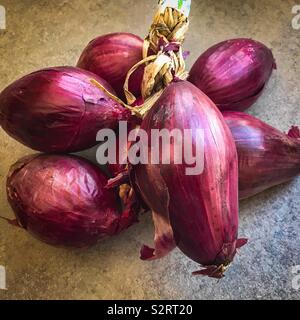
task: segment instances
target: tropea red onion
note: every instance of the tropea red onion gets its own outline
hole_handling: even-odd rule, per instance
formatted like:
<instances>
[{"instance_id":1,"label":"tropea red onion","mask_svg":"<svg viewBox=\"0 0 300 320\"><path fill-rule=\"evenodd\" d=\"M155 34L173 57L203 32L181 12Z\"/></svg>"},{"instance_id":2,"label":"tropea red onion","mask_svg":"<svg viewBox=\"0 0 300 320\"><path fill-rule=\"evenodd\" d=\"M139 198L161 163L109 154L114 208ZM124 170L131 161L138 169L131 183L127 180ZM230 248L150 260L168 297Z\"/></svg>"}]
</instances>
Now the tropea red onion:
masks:
<instances>
[{"instance_id":1,"label":"tropea red onion","mask_svg":"<svg viewBox=\"0 0 300 320\"><path fill-rule=\"evenodd\" d=\"M121 99L125 100L125 97L123 88L128 71L135 65L143 59L142 55L143 47L143 40L138 36L128 33L113 33L98 37L89 43L82 53L77 65L78 67L92 72L104 79L111 85ZM141 93L141 84L143 76L143 66L134 72L130 78L129 85L129 91L133 93L136 97L140 97Z\"/></svg>"},{"instance_id":2,"label":"tropea red onion","mask_svg":"<svg viewBox=\"0 0 300 320\"><path fill-rule=\"evenodd\" d=\"M7 181L7 193L9 202L16 215L18 224L39 239L51 245L81 248L93 245L104 238L117 234L137 221L137 213L136 209L138 205L132 193L122 204L114 191L106 189L107 179L97 166L81 158L73 156L49 155L33 155L22 159L12 166Z\"/></svg>"},{"instance_id":3,"label":"tropea red onion","mask_svg":"<svg viewBox=\"0 0 300 320\"><path fill-rule=\"evenodd\" d=\"M175 164L174 158L169 165L163 164L139 164L132 167L130 173L133 185L152 211L155 225L155 249L144 246L141 252L141 258L147 260L156 259L164 256L177 245L187 256L202 265L205 269L195 273L217 278L221 278L235 256L237 249L246 243L246 239L238 239L238 165L236 148L231 134L221 114L212 101L196 87L187 81L181 81L170 84L142 122L141 128L150 135L152 129L177 129L204 130L204 170L202 174L196 175L186 175L186 164ZM192 136L192 147L195 152L196 136ZM151 141L148 148L151 153Z\"/></svg>"},{"instance_id":4,"label":"tropea red onion","mask_svg":"<svg viewBox=\"0 0 300 320\"><path fill-rule=\"evenodd\" d=\"M210 48L200 56L193 66L190 72L189 80L211 98L219 108L221 110L243 111L255 103L262 93L264 88L272 73L272 70L277 67L272 52L263 44L254 40L241 38L224 41L215 45Z\"/></svg>"},{"instance_id":5,"label":"tropea red onion","mask_svg":"<svg viewBox=\"0 0 300 320\"><path fill-rule=\"evenodd\" d=\"M239 112L223 112L224 118L231 131L236 144L239 160L239 197L242 199L250 197L269 188L288 181L300 174L300 132L298 127L292 127L288 134L283 133L258 119L250 115Z\"/></svg>"},{"instance_id":6,"label":"tropea red onion","mask_svg":"<svg viewBox=\"0 0 300 320\"><path fill-rule=\"evenodd\" d=\"M59 67L45 69L29 74L7 87L0 95L0 123L3 129L12 137L32 149L44 152L74 152L89 148L97 144L96 137L98 131L104 128L117 129L119 120L128 120L131 116L130 112L112 99L108 95L91 83L91 79L98 81L110 92L115 93L108 83L92 73L73 67Z\"/></svg>"}]
</instances>

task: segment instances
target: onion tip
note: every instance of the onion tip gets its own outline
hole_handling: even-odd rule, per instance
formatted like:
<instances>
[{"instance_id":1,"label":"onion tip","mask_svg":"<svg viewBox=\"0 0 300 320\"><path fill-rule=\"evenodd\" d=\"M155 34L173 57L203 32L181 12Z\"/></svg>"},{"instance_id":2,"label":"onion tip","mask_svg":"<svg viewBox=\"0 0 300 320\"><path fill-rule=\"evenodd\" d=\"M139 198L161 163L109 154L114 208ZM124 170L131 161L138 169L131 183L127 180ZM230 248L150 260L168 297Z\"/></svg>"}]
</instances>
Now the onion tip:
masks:
<instances>
[{"instance_id":1,"label":"onion tip","mask_svg":"<svg viewBox=\"0 0 300 320\"><path fill-rule=\"evenodd\" d=\"M236 243L236 248L239 249L248 243L248 239L244 238L240 238L242 239L238 239Z\"/></svg>"},{"instance_id":2,"label":"onion tip","mask_svg":"<svg viewBox=\"0 0 300 320\"><path fill-rule=\"evenodd\" d=\"M143 260L147 260L152 259L155 255L154 256L155 249L149 247L145 245L143 245L140 251L140 259Z\"/></svg>"},{"instance_id":3,"label":"onion tip","mask_svg":"<svg viewBox=\"0 0 300 320\"><path fill-rule=\"evenodd\" d=\"M225 277L225 273L229 268L231 264L231 262L229 261L219 265L203 266L205 268L198 271L193 272L192 275L195 276L199 276L197 275L203 276L207 276L211 278L220 279L224 278ZM248 243L248 239L243 238L236 240L236 249L239 249ZM227 248L226 247L225 245L223 249Z\"/></svg>"},{"instance_id":4,"label":"onion tip","mask_svg":"<svg viewBox=\"0 0 300 320\"><path fill-rule=\"evenodd\" d=\"M300 130L298 126L292 126L288 133L288 136L292 138L299 139L300 139Z\"/></svg>"},{"instance_id":5,"label":"onion tip","mask_svg":"<svg viewBox=\"0 0 300 320\"><path fill-rule=\"evenodd\" d=\"M198 275L203 276L207 276L211 278L220 279L224 278L224 274L229 267L230 267L230 263L228 264L223 264L219 266L214 266L214 265L206 267L206 268L192 273L192 275L196 276Z\"/></svg>"},{"instance_id":6,"label":"onion tip","mask_svg":"<svg viewBox=\"0 0 300 320\"><path fill-rule=\"evenodd\" d=\"M127 170L126 170L119 172L116 176L108 180L108 182L106 186L105 185L105 189L110 189L118 187L122 185L123 184L129 184L129 174Z\"/></svg>"}]
</instances>

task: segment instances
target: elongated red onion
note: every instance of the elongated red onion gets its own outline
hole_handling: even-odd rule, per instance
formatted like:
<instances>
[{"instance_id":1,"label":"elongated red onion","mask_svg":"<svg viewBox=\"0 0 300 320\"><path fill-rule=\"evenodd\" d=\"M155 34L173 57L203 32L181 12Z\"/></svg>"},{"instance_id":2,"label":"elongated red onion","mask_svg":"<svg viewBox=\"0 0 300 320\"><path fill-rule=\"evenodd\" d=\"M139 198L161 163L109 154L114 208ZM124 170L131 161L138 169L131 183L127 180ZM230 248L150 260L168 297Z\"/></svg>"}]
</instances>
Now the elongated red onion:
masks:
<instances>
[{"instance_id":1,"label":"elongated red onion","mask_svg":"<svg viewBox=\"0 0 300 320\"><path fill-rule=\"evenodd\" d=\"M202 174L196 175L186 175L186 164L176 164L171 160L171 165L161 164L136 165L131 168L131 179L148 206L151 208L155 225L155 249L144 246L141 252L142 259L153 259L162 257L177 245L186 255L206 268L196 273L218 278L223 276L223 273L234 258L237 249L246 243L244 239L238 240L238 171L237 154L234 142L229 130L221 114L211 100L190 82L183 81L170 84L140 126L151 136L151 129L181 129L179 130L189 129L193 131L192 147L195 153L196 136L194 133L196 129L202 129L204 133L204 170Z\"/></svg>"},{"instance_id":2,"label":"elongated red onion","mask_svg":"<svg viewBox=\"0 0 300 320\"><path fill-rule=\"evenodd\" d=\"M250 115L238 112L224 112L223 114L227 124L230 128L236 144L239 160L239 193L241 199L250 197L271 187L288 181L300 174L300 133L298 127L293 127L288 134L283 133L258 119Z\"/></svg>"},{"instance_id":3,"label":"elongated red onion","mask_svg":"<svg viewBox=\"0 0 300 320\"><path fill-rule=\"evenodd\" d=\"M143 40L138 36L128 33L113 33L111 34L104 35L92 40L84 50L77 64L78 67L92 72L104 79L113 87L119 97L123 99L125 98L123 87L128 71L136 64L142 60ZM137 98L141 95L141 84L143 76L143 68L140 68L130 76L129 89Z\"/></svg>"},{"instance_id":4,"label":"elongated red onion","mask_svg":"<svg viewBox=\"0 0 300 320\"><path fill-rule=\"evenodd\" d=\"M253 105L262 93L265 86L271 75L274 68L276 69L276 64L271 50L261 43L250 39L232 39L216 44L201 55L193 66L190 72L189 80L211 98L219 108L221 110L229 110L242 111Z\"/></svg>"},{"instance_id":5,"label":"elongated red onion","mask_svg":"<svg viewBox=\"0 0 300 320\"><path fill-rule=\"evenodd\" d=\"M89 82L92 78L103 84L107 90L114 92L106 82L92 73L74 67L59 67L41 70L28 75L13 83L0 94L0 122L2 127L9 135L30 148L44 152L74 152L89 148L97 144L96 137L97 131L103 128L117 129L119 120L129 120L130 112L112 99L105 93Z\"/></svg>"},{"instance_id":6,"label":"elongated red onion","mask_svg":"<svg viewBox=\"0 0 300 320\"><path fill-rule=\"evenodd\" d=\"M123 212L121 210L121 203L114 192L105 188L107 180L98 167L84 159L73 156L47 155L37 155L24 158L12 166L7 181L7 191L8 199L16 215L18 223L29 232L41 240L49 244L58 246L85 247L93 245L105 237L116 235L136 221L136 216L132 203L126 202Z\"/></svg>"}]
</instances>

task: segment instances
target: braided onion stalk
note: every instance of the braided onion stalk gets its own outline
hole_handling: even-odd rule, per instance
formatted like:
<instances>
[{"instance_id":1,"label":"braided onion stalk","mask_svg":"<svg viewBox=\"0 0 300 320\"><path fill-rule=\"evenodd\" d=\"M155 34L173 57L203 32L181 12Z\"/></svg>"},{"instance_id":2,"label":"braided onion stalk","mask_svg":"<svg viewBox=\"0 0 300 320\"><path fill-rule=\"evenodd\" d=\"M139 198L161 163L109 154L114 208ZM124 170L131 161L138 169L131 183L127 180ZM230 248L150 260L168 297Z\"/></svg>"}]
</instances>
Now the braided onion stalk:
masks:
<instances>
[{"instance_id":1,"label":"braided onion stalk","mask_svg":"<svg viewBox=\"0 0 300 320\"><path fill-rule=\"evenodd\" d=\"M127 103L125 103L120 99L109 92L99 83L95 79L91 80L93 84L106 93L117 102L121 104L139 117L144 118L147 113L160 97L167 86L175 80L183 80L187 79L188 75L186 68L182 46L187 31L189 27L189 21L188 17L191 0L179 1L167 0L160 0L158 10L143 45L143 59L133 66L129 71L126 78L124 86L124 92L126 97ZM143 65L145 66L143 78L141 85L142 104L138 103L138 99L129 89L129 81L131 76ZM133 106L139 104L137 108Z\"/></svg>"}]
</instances>

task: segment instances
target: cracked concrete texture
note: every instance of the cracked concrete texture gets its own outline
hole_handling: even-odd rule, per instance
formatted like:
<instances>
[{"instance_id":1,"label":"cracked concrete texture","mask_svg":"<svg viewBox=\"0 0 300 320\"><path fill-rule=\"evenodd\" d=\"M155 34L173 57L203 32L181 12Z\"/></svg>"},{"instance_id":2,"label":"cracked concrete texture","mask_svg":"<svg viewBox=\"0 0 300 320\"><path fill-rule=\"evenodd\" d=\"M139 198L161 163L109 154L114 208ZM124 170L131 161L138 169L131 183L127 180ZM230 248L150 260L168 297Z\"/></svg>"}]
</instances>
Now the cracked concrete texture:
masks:
<instances>
[{"instance_id":1,"label":"cracked concrete texture","mask_svg":"<svg viewBox=\"0 0 300 320\"><path fill-rule=\"evenodd\" d=\"M300 299L300 292L292 288L292 267L300 264L300 217L300 179L275 188L241 203L240 212L240 235L250 238L249 244L244 247L223 280L219 282L209 279L192 277L190 273L199 267L176 250L162 261L146 263L139 260L139 248L144 243L152 243L153 231L150 215L142 217L141 222L116 238L108 240L89 250L71 250L54 248L39 242L25 232L0 221L0 265L6 266L8 291L0 291L0 299L210 299ZM143 37L148 30L156 5L156 0L115 0L111 1L97 0L61 0L57 1L35 0L0 0L6 9L7 30L0 32L0 90L23 75L43 67L75 64L82 50L89 41L99 35L111 32L124 31L135 33ZM272 49L277 61L278 69L272 77L264 94L249 112L281 130L287 130L293 124L300 124L299 90L300 76L300 31L293 30L291 24L291 10L295 2L290 0L225 0L221 1L205 0L193 0L190 30L184 47L192 52L188 62L189 67L201 52L213 44L226 39L238 37L249 37L263 42ZM6 200L5 178L11 164L32 151L11 139L0 128L0 215L14 217ZM94 150L83 153L90 158L94 158Z\"/></svg>"}]
</instances>

